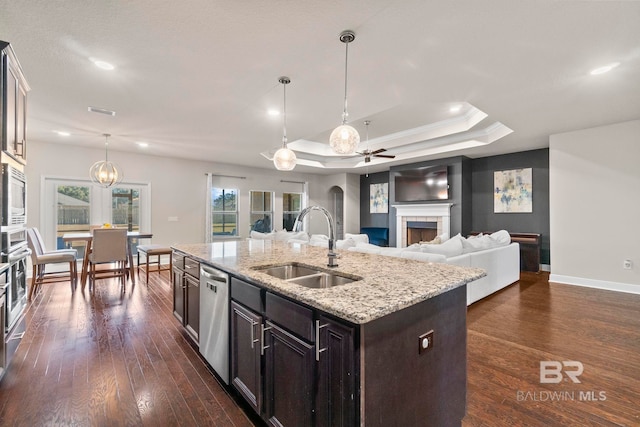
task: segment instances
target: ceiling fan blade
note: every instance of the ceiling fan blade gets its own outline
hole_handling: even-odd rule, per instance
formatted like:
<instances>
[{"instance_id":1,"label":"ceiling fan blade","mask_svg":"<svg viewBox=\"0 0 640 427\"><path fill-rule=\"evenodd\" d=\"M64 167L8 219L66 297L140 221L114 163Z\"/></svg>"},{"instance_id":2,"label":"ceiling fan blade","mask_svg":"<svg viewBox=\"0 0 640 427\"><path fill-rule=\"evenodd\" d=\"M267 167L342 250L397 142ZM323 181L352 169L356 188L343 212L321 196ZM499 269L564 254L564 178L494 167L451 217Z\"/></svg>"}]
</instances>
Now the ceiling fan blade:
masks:
<instances>
[{"instance_id":1,"label":"ceiling fan blade","mask_svg":"<svg viewBox=\"0 0 640 427\"><path fill-rule=\"evenodd\" d=\"M395 155L388 155L375 154L372 156L376 157L383 158L395 158Z\"/></svg>"},{"instance_id":2,"label":"ceiling fan blade","mask_svg":"<svg viewBox=\"0 0 640 427\"><path fill-rule=\"evenodd\" d=\"M381 148L379 149L378 149L370 153L374 155L388 150L385 150L387 149Z\"/></svg>"}]
</instances>

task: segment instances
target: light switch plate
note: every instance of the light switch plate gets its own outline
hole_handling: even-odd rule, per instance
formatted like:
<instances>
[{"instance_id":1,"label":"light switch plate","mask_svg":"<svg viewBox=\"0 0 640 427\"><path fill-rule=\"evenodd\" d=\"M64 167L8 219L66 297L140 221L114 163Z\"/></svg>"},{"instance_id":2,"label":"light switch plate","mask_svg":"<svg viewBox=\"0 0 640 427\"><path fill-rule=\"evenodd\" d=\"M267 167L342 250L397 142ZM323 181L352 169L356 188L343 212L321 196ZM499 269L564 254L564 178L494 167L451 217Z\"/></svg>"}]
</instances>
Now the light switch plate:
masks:
<instances>
[{"instance_id":1,"label":"light switch plate","mask_svg":"<svg viewBox=\"0 0 640 427\"><path fill-rule=\"evenodd\" d=\"M434 343L434 331L432 330L428 332L419 336L419 355L423 354L433 349Z\"/></svg>"}]
</instances>

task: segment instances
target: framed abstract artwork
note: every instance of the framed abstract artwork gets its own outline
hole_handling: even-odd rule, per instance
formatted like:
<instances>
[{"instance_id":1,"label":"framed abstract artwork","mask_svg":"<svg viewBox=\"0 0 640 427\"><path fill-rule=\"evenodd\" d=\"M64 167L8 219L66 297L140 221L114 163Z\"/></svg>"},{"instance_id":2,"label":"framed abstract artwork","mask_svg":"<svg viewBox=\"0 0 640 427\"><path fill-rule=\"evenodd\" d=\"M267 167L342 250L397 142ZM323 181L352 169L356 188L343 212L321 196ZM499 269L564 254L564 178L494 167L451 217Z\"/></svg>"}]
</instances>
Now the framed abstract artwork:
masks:
<instances>
[{"instance_id":1,"label":"framed abstract artwork","mask_svg":"<svg viewBox=\"0 0 640 427\"><path fill-rule=\"evenodd\" d=\"M532 168L517 169L498 171L494 171L494 213L532 213Z\"/></svg>"},{"instance_id":2,"label":"framed abstract artwork","mask_svg":"<svg viewBox=\"0 0 640 427\"><path fill-rule=\"evenodd\" d=\"M388 213L388 183L379 183L377 184L370 184L370 213Z\"/></svg>"}]
</instances>

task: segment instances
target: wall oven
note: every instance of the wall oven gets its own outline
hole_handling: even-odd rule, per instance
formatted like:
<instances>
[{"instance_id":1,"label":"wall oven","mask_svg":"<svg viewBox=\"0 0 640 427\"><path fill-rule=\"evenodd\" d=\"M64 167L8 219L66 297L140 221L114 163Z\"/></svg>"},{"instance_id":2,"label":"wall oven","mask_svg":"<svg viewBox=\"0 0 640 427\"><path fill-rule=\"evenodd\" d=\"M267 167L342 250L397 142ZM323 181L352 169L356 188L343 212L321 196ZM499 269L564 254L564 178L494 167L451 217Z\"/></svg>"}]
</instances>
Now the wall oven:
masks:
<instances>
[{"instance_id":1,"label":"wall oven","mask_svg":"<svg viewBox=\"0 0 640 427\"><path fill-rule=\"evenodd\" d=\"M2 228L11 227L15 228L22 227L26 224L26 178L24 173L9 164L2 163L2 172L3 181L2 190L3 191L2 198Z\"/></svg>"},{"instance_id":2,"label":"wall oven","mask_svg":"<svg viewBox=\"0 0 640 427\"><path fill-rule=\"evenodd\" d=\"M5 301L5 333L9 332L20 318L27 304L27 278L28 258L31 252L25 241L24 244L14 246L13 249L7 252L2 251L2 261L9 264Z\"/></svg>"}]
</instances>

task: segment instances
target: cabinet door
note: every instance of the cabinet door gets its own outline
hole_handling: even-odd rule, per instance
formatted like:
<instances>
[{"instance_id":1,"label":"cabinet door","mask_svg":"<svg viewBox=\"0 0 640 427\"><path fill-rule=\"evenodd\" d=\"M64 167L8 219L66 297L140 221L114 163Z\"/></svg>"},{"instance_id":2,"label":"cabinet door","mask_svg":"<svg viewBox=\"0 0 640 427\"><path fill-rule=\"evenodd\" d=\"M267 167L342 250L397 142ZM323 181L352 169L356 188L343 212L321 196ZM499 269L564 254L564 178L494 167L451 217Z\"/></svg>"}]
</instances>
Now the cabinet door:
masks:
<instances>
[{"instance_id":1,"label":"cabinet door","mask_svg":"<svg viewBox=\"0 0 640 427\"><path fill-rule=\"evenodd\" d=\"M185 322L185 326L188 332L196 342L198 342L200 317L200 297L199 280L188 274L184 274L184 278L186 289L186 299Z\"/></svg>"},{"instance_id":2,"label":"cabinet door","mask_svg":"<svg viewBox=\"0 0 640 427\"><path fill-rule=\"evenodd\" d=\"M318 392L316 396L316 409L317 419L316 423L317 427L333 426L338 427L342 426L346 427L355 425L355 374L354 351L354 330L350 327L324 317L319 318L316 328L319 333L315 344L320 348L316 354L318 365Z\"/></svg>"},{"instance_id":3,"label":"cabinet door","mask_svg":"<svg viewBox=\"0 0 640 427\"><path fill-rule=\"evenodd\" d=\"M18 85L17 90L16 120L16 139L14 149L15 156L21 157L23 161L26 160L26 97L27 99L25 89L22 85Z\"/></svg>"},{"instance_id":4,"label":"cabinet door","mask_svg":"<svg viewBox=\"0 0 640 427\"><path fill-rule=\"evenodd\" d=\"M14 149L16 142L16 119L17 87L18 81L11 66L11 63L7 60L8 65L6 74L7 78L6 97L6 118L5 127L6 135L5 146L2 148L9 153L14 154Z\"/></svg>"},{"instance_id":5,"label":"cabinet door","mask_svg":"<svg viewBox=\"0 0 640 427\"><path fill-rule=\"evenodd\" d=\"M173 268L172 272L173 302L173 312L175 317L182 323L184 323L184 315L185 305L184 292L185 294L184 272L181 270Z\"/></svg>"},{"instance_id":6,"label":"cabinet door","mask_svg":"<svg viewBox=\"0 0 640 427\"><path fill-rule=\"evenodd\" d=\"M231 382L234 387L244 398L258 415L262 410L262 379L260 370L261 364L261 343L259 337L262 320L261 316L232 300L231 305Z\"/></svg>"},{"instance_id":7,"label":"cabinet door","mask_svg":"<svg viewBox=\"0 0 640 427\"><path fill-rule=\"evenodd\" d=\"M265 406L264 417L271 426L297 427L312 426L313 389L315 362L315 347L297 338L270 322L266 322L267 327L264 340L266 345L265 356Z\"/></svg>"}]
</instances>

